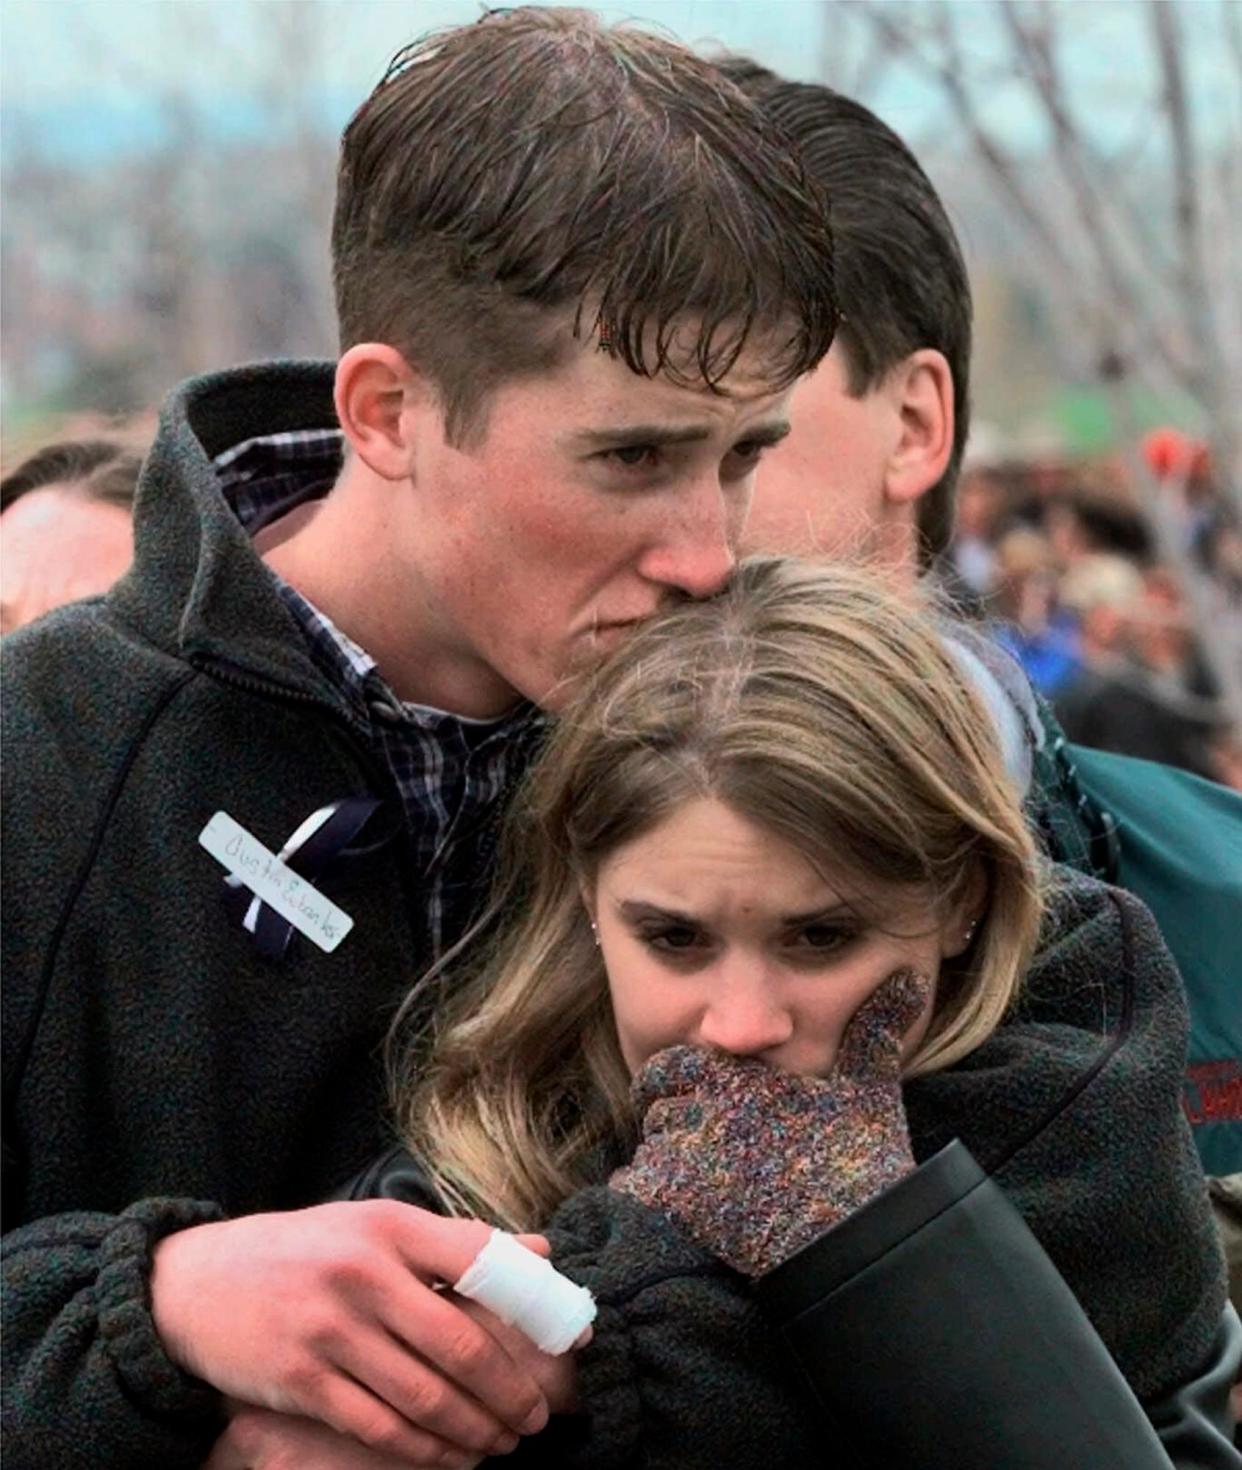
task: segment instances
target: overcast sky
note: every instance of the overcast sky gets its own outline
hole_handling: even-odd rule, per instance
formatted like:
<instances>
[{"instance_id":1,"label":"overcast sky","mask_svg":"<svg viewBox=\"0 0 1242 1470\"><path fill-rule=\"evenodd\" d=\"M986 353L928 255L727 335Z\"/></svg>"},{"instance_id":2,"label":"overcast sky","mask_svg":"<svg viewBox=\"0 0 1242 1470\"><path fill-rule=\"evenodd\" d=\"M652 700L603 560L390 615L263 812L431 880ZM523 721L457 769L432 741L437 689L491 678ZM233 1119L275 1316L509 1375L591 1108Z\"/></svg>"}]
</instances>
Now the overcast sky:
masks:
<instances>
[{"instance_id":1,"label":"overcast sky","mask_svg":"<svg viewBox=\"0 0 1242 1470\"><path fill-rule=\"evenodd\" d=\"M0 81L6 118L28 134L31 114L38 116L38 136L56 151L83 157L118 146L141 146L145 100L172 79L185 95L194 96L226 128L237 126L247 89L253 94L259 67L272 65L270 10L290 6L311 50L316 107L325 127L336 131L378 78L392 52L423 31L476 18L482 8L478 0L0 0ZM722 47L749 53L782 73L851 88L863 57L865 31L855 10L825 0L635 0L593 6L607 17L652 23L701 48ZM1065 65L1081 95L1088 95L1105 147L1135 126L1133 98L1153 72L1144 0L1054 0L1066 38ZM1221 0L1172 0L1194 45L1192 86L1203 125L1209 129L1238 110L1236 75L1218 37ZM940 105L933 90L906 68L888 68L866 98L888 121L915 141L936 128ZM1014 142L1038 145L1040 139L1020 84L998 82L993 103L996 121ZM991 0L953 0L969 50L985 61L996 45L996 10Z\"/></svg>"}]
</instances>

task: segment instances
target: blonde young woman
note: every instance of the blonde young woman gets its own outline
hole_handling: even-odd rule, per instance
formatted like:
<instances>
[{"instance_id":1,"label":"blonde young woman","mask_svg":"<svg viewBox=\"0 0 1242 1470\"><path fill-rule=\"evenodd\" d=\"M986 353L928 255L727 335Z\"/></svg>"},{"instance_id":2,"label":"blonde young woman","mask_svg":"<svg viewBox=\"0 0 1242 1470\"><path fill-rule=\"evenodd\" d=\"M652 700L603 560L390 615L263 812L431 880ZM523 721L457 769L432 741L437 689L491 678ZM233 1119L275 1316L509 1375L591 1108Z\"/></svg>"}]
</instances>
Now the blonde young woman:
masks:
<instances>
[{"instance_id":1,"label":"blonde young woman","mask_svg":"<svg viewBox=\"0 0 1242 1470\"><path fill-rule=\"evenodd\" d=\"M579 1411L525 1442L514 1458L536 1465L799 1468L845 1465L1004 1470L1166 1466L1178 1462L1171 1404L1209 1358L1223 1313L1223 1283L1195 1157L1177 1102L1186 1026L1176 973L1144 908L1122 892L1043 870L981 704L931 613L913 610L865 573L765 558L745 565L725 595L678 608L633 635L560 721L511 818L492 921L461 956L413 994L406 1019L438 1015L399 1056L397 1099L409 1148L382 1159L354 1188L547 1235L557 1267L595 1292L600 1316L576 1363Z\"/></svg>"}]
</instances>

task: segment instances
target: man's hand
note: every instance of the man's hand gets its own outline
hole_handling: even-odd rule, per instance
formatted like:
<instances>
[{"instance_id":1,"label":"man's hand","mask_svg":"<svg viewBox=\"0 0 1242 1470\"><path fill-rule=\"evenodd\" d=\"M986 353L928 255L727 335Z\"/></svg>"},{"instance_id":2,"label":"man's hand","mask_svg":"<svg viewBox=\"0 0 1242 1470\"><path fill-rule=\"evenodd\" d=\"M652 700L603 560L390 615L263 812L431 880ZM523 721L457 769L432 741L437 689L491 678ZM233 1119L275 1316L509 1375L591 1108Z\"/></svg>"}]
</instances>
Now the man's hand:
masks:
<instances>
[{"instance_id":1,"label":"man's hand","mask_svg":"<svg viewBox=\"0 0 1242 1470\"><path fill-rule=\"evenodd\" d=\"M230 1425L216 1444L203 1470L421 1470L450 1465L470 1470L480 1462L480 1456L452 1451L445 1457L413 1461L366 1448L357 1441L310 1419L234 1402L230 1407ZM544 1391L551 1413L571 1413L577 1408L575 1355L571 1352L555 1357L539 1351L523 1334L474 1302L449 1294L448 1298L499 1341L519 1365L526 1366ZM593 1334L589 1326L576 1346L585 1346ZM523 1237L533 1249L537 1237Z\"/></svg>"},{"instance_id":2,"label":"man's hand","mask_svg":"<svg viewBox=\"0 0 1242 1470\"><path fill-rule=\"evenodd\" d=\"M488 1239L489 1227L480 1221L447 1219L402 1203L381 1200L327 1204L291 1213L258 1215L190 1228L167 1237L155 1248L151 1306L157 1330L172 1360L237 1401L319 1421L376 1452L412 1463L473 1463L468 1457L506 1452L547 1423L548 1403L527 1359L518 1362L493 1332L432 1283L455 1282ZM522 1237L523 1243L547 1252L541 1237Z\"/></svg>"},{"instance_id":3,"label":"man's hand","mask_svg":"<svg viewBox=\"0 0 1242 1470\"><path fill-rule=\"evenodd\" d=\"M219 1438L202 1470L434 1470L451 1465L471 1470L481 1461L474 1455L413 1461L372 1450L330 1428L309 1419L245 1405L236 1405L228 1428Z\"/></svg>"},{"instance_id":4,"label":"man's hand","mask_svg":"<svg viewBox=\"0 0 1242 1470\"><path fill-rule=\"evenodd\" d=\"M578 1410L576 1351L589 1343L593 1335L593 1327L587 1326L570 1351L556 1356L543 1352L517 1328L503 1322L482 1305L451 1293L447 1298L477 1322L506 1349L517 1364L526 1369L538 1384L545 1397L550 1414L568 1414ZM528 1245L535 1237L517 1237Z\"/></svg>"}]
</instances>

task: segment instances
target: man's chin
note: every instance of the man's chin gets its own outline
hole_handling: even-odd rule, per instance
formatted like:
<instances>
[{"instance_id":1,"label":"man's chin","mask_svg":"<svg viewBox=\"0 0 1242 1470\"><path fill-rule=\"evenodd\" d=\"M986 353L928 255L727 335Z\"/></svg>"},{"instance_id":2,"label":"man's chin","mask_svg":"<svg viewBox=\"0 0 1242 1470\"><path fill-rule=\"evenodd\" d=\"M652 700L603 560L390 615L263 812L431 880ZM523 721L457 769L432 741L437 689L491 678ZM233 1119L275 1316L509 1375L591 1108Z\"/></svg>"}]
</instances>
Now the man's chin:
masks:
<instances>
[{"instance_id":1,"label":"man's chin","mask_svg":"<svg viewBox=\"0 0 1242 1470\"><path fill-rule=\"evenodd\" d=\"M574 699L584 683L623 645L639 625L635 623L614 624L592 629L574 639L566 663L559 676L540 693L528 695L541 709L556 714Z\"/></svg>"}]
</instances>

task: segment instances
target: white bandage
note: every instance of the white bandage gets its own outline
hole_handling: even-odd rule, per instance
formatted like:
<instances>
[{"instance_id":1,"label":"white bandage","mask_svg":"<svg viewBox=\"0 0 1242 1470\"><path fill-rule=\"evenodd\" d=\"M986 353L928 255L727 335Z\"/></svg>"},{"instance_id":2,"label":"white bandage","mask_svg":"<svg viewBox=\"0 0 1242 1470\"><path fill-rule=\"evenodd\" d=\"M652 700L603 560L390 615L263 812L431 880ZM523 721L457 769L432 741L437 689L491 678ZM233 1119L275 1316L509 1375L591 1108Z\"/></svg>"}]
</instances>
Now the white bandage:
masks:
<instances>
[{"instance_id":1,"label":"white bandage","mask_svg":"<svg viewBox=\"0 0 1242 1470\"><path fill-rule=\"evenodd\" d=\"M487 1308L505 1322L523 1332L545 1353L560 1354L568 1350L597 1313L592 1294L557 1271L550 1262L520 1244L513 1236L497 1229L454 1287L455 1291Z\"/></svg>"}]
</instances>

